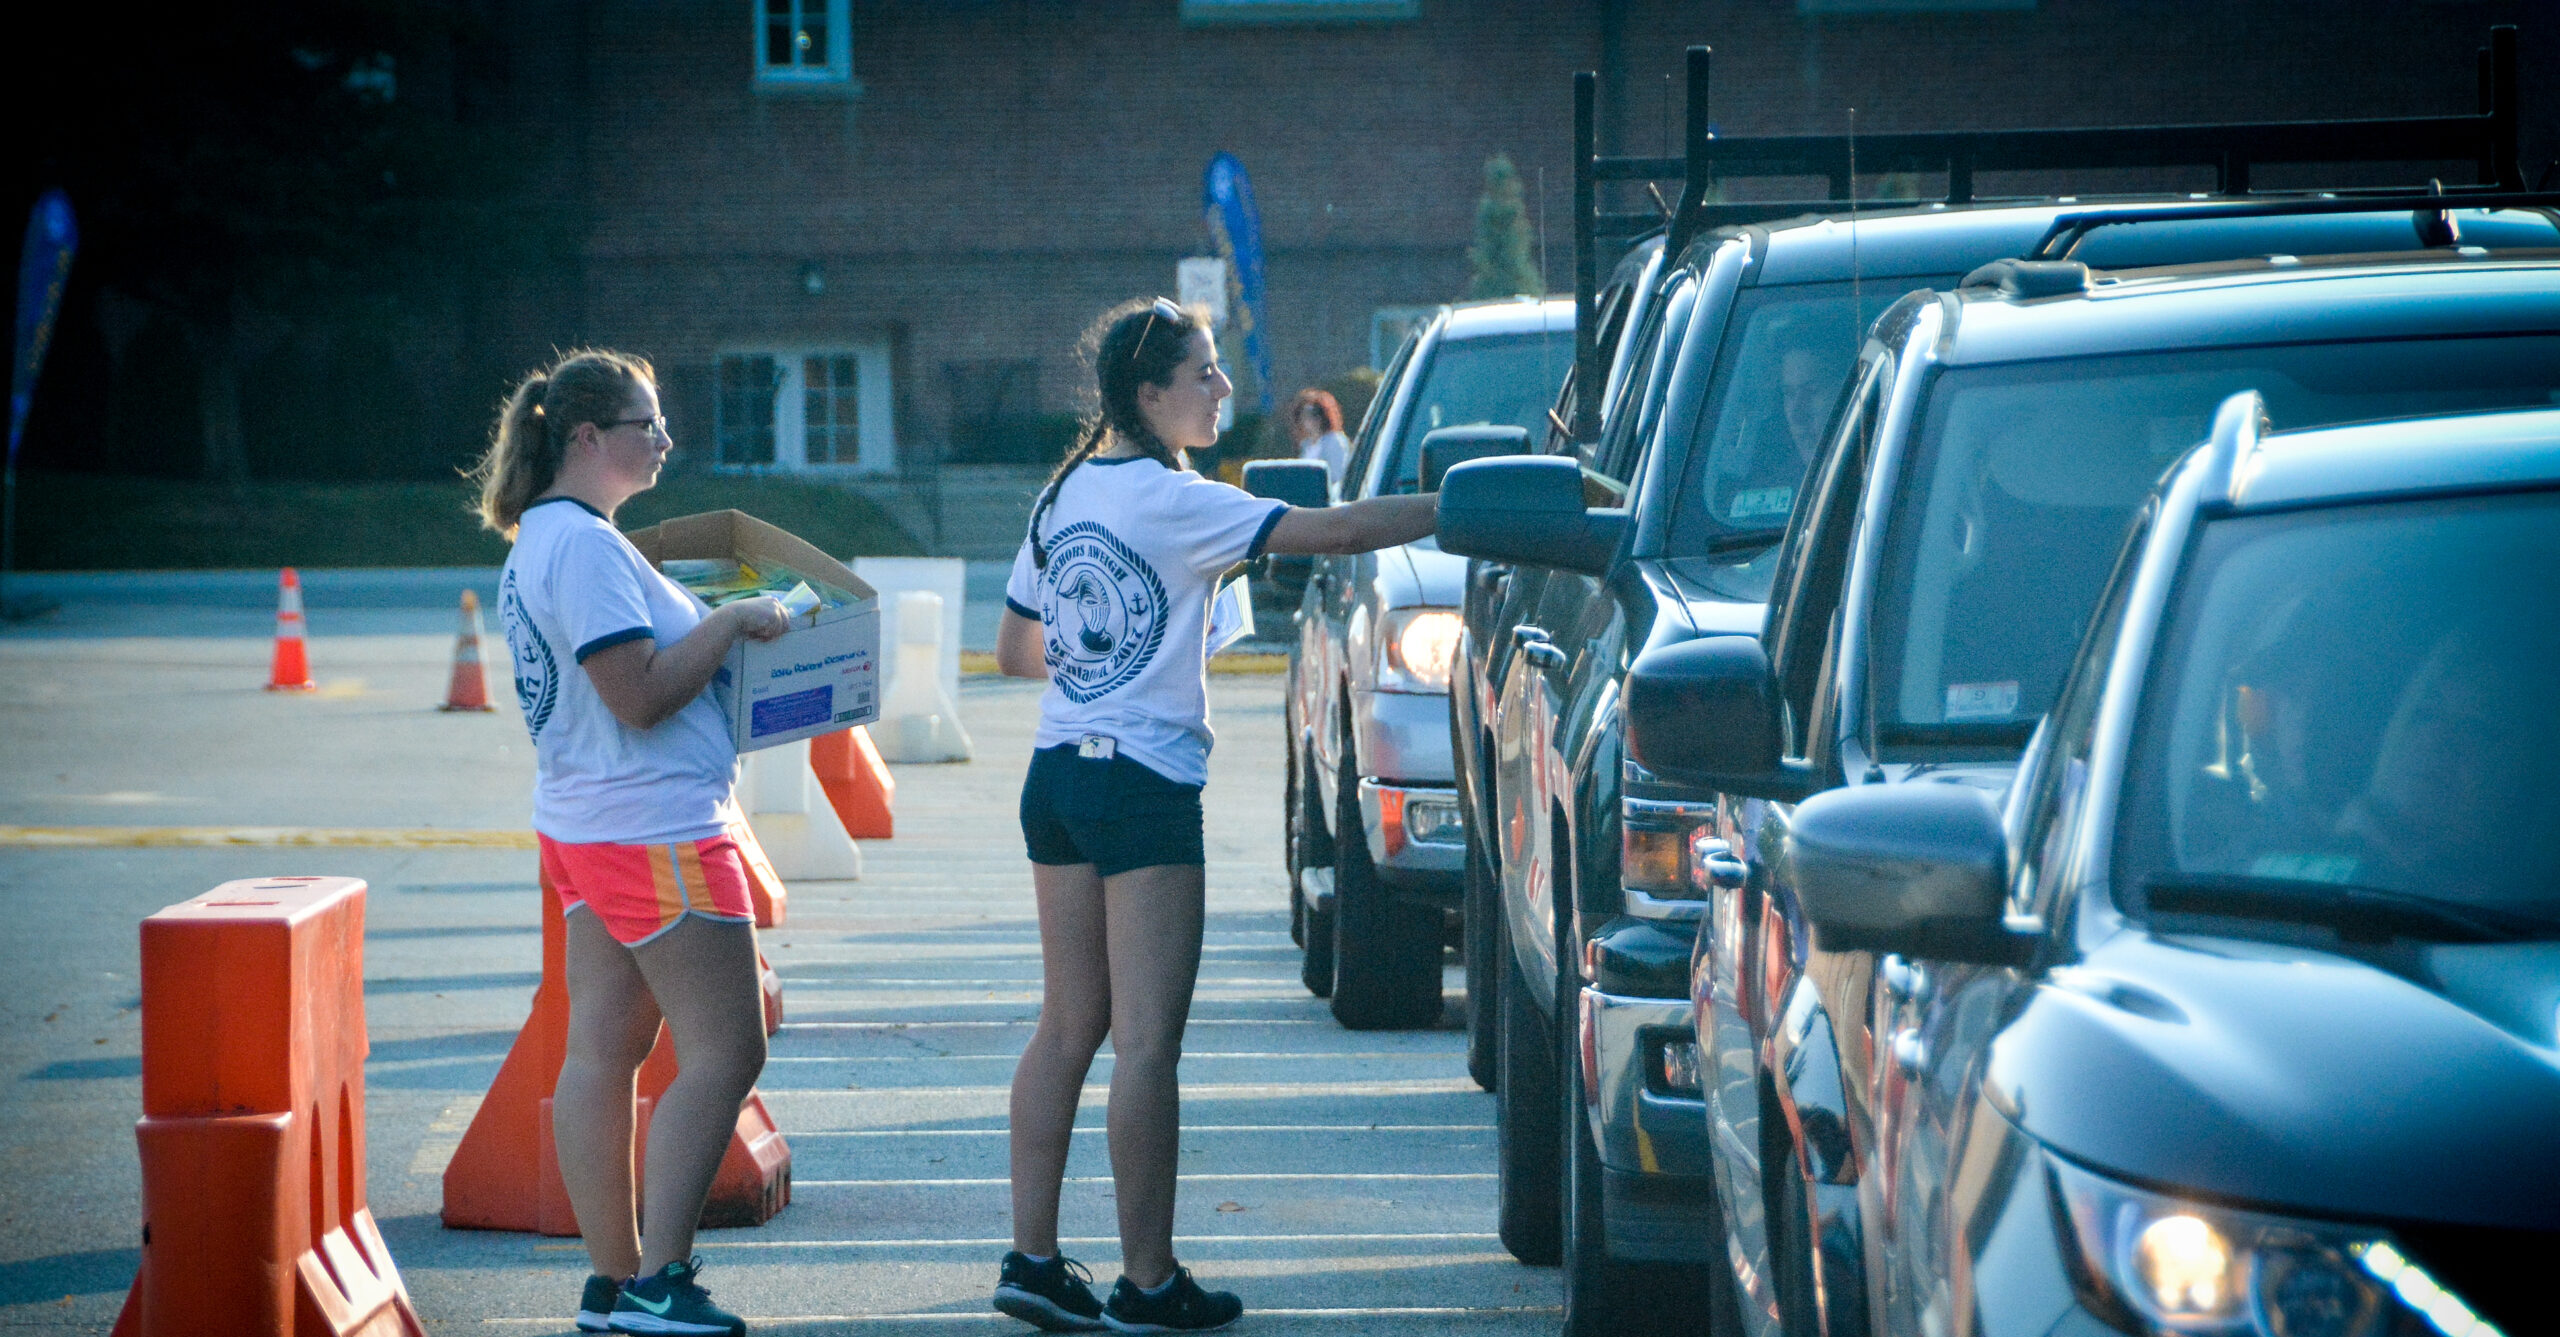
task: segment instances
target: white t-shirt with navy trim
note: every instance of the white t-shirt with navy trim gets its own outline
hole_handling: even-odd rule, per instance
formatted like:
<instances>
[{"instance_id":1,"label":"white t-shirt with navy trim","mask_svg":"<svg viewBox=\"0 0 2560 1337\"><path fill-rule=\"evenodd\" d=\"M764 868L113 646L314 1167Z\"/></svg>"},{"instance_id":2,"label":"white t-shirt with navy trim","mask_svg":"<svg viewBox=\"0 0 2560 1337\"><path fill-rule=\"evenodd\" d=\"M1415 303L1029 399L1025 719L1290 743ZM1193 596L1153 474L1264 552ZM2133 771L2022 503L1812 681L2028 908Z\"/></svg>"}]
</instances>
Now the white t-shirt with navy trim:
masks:
<instances>
[{"instance_id":1,"label":"white t-shirt with navy trim","mask_svg":"<svg viewBox=\"0 0 2560 1337\"><path fill-rule=\"evenodd\" d=\"M1050 676L1034 748L1047 748L1095 735L1113 738L1118 752L1181 784L1205 784L1211 743L1205 684L1208 609L1217 577L1232 565L1259 556L1287 506L1145 457L1089 460L1070 472L1039 524L1049 560L1044 570L1035 565L1029 536L1016 557L1007 587L1007 608L1041 622Z\"/></svg>"},{"instance_id":2,"label":"white t-shirt with navy trim","mask_svg":"<svg viewBox=\"0 0 2560 1337\"><path fill-rule=\"evenodd\" d=\"M606 518L575 498L552 498L527 507L501 577L499 605L511 656L516 694L536 750L533 827L554 842L648 844L704 839L721 834L740 819L734 798L737 752L727 720L714 695L728 671L664 722L635 731L613 715L579 666L598 651L644 637L668 647L693 630L709 609L655 569Z\"/></svg>"}]
</instances>

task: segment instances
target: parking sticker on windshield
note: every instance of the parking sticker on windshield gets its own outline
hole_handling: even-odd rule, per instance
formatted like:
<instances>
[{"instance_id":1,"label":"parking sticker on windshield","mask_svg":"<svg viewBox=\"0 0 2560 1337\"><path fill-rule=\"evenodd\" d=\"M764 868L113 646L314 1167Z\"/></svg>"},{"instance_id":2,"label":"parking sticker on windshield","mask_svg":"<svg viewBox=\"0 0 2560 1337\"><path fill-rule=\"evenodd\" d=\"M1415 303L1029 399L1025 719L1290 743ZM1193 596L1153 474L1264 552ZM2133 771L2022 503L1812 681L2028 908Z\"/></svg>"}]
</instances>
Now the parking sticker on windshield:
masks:
<instances>
[{"instance_id":1,"label":"parking sticker on windshield","mask_svg":"<svg viewBox=\"0 0 2560 1337\"><path fill-rule=\"evenodd\" d=\"M1952 684L1945 689L1944 721L1951 722L2010 718L2015 714L2019 696L2019 684L2014 681Z\"/></svg>"},{"instance_id":2,"label":"parking sticker on windshield","mask_svg":"<svg viewBox=\"0 0 2560 1337\"><path fill-rule=\"evenodd\" d=\"M1730 518L1734 520L1761 518L1786 518L1791 512L1794 488L1785 486L1744 490L1735 495L1729 508Z\"/></svg>"}]
</instances>

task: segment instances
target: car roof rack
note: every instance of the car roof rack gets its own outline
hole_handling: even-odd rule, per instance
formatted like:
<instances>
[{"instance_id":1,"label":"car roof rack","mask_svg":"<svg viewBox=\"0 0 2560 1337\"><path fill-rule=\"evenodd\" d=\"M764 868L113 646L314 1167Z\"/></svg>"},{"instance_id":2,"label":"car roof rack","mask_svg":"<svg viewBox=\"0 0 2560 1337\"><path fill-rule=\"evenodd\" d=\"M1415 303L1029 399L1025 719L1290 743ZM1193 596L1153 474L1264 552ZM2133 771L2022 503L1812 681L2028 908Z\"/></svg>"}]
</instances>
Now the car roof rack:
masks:
<instances>
[{"instance_id":1,"label":"car roof rack","mask_svg":"<svg viewBox=\"0 0 2560 1337\"><path fill-rule=\"evenodd\" d=\"M2389 212L2406 208L2414 215L2436 215L2426 226L2438 246L2459 243L2459 228L2449 216L2452 210L2560 210L2560 192L2449 190L2439 188L2417 193L2405 189L2366 192L2342 190L2310 196L2262 197L2057 214L2036 246L2020 259L2027 261L2067 260L2094 229L2115 225L2236 218Z\"/></svg>"},{"instance_id":2,"label":"car roof rack","mask_svg":"<svg viewBox=\"0 0 2560 1337\"><path fill-rule=\"evenodd\" d=\"M2526 189L2518 158L2518 70L2515 26L2498 24L2477 56L2478 109L2475 113L2425 117L2121 127L1864 134L1854 142L1862 176L1916 172L1946 174L1948 206L1983 202L1973 189L1977 172L2206 166L2217 173L2213 197L2230 197L2243 215L2261 201L2251 199L2254 169L2262 165L2476 160L2479 184L2439 188L2448 208L2492 207ZM1667 226L1666 256L1675 258L1698 236L1712 228L1799 215L1924 207L1930 200L1850 199L1852 140L1844 134L1718 138L1709 123L1710 47L1692 45L1686 52L1687 96L1682 156L1601 158L1596 151L1596 74L1575 73L1575 224L1576 372L1579 384L1598 384L1602 373L1593 321L1603 238L1627 241ZM1830 199L1710 202L1706 196L1720 179L1751 177L1827 177ZM1603 181L1642 182L1654 189L1659 212L1602 214L1597 189ZM1580 443L1597 439L1597 400L1577 395L1572 435ZM2340 193L2336 213L2402 207ZM2161 210L2155 217L2214 217L2190 205ZM1676 203L1662 200L1656 182L1681 181ZM2099 223L2085 214L2081 232Z\"/></svg>"}]
</instances>

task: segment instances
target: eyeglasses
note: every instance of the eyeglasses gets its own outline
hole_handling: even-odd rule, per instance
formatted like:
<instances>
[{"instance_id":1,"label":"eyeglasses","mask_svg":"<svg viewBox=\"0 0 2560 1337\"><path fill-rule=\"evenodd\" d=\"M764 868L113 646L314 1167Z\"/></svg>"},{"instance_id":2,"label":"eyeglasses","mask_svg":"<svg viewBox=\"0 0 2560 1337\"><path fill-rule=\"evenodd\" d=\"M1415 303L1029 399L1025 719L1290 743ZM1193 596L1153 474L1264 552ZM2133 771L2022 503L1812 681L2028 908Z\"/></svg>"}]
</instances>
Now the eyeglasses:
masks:
<instances>
[{"instance_id":1,"label":"eyeglasses","mask_svg":"<svg viewBox=\"0 0 2560 1337\"><path fill-rule=\"evenodd\" d=\"M626 419L600 424L600 429L606 431L615 430L625 426L642 425L649 427L653 435L666 435L666 418L662 415L653 415L646 417Z\"/></svg>"},{"instance_id":2,"label":"eyeglasses","mask_svg":"<svg viewBox=\"0 0 2560 1337\"><path fill-rule=\"evenodd\" d=\"M1135 361L1147 338L1151 333L1154 322L1160 317L1170 323L1179 323L1183 318L1182 309L1170 300L1159 296L1154 299L1146 325L1132 347L1131 360Z\"/></svg>"}]
</instances>

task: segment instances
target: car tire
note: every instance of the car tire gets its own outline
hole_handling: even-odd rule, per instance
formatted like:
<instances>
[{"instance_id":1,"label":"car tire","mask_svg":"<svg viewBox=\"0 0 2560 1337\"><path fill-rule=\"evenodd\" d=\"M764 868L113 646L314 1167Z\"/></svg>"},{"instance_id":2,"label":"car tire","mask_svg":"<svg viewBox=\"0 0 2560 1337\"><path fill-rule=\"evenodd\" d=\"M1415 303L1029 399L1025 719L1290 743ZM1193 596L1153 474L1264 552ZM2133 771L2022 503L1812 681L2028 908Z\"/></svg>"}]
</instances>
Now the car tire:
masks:
<instances>
[{"instance_id":1,"label":"car tire","mask_svg":"<svg viewBox=\"0 0 2560 1337\"><path fill-rule=\"evenodd\" d=\"M1442 1016L1442 913L1437 906L1392 897L1375 872L1365 838L1350 739L1344 739L1334 829L1331 1010L1339 1023L1352 1030L1417 1029L1436 1025Z\"/></svg>"},{"instance_id":2,"label":"car tire","mask_svg":"<svg viewBox=\"0 0 2560 1337\"><path fill-rule=\"evenodd\" d=\"M1590 1123L1588 1105L1578 1072L1568 1071L1562 1081L1560 1161L1563 1169L1561 1262L1564 1334L1568 1337L1667 1337L1714 1332L1710 1268L1726 1265L1619 1261L1610 1257L1607 1246L1601 1163Z\"/></svg>"},{"instance_id":3,"label":"car tire","mask_svg":"<svg viewBox=\"0 0 2560 1337\"><path fill-rule=\"evenodd\" d=\"M1331 841L1323 829L1320 807L1312 785L1306 782L1310 760L1293 741L1284 802L1287 818L1283 851L1290 876L1293 938L1301 948L1301 983L1317 998L1329 997L1334 988L1334 940L1332 912L1320 908L1305 886L1308 870L1328 867L1332 861Z\"/></svg>"},{"instance_id":4,"label":"car tire","mask_svg":"<svg viewBox=\"0 0 2560 1337\"><path fill-rule=\"evenodd\" d=\"M1473 823L1469 824L1462 903L1462 922L1467 1038L1466 1061L1470 1077L1484 1090L1496 1090L1498 1080L1498 1039L1500 982L1503 973L1496 927L1501 914L1498 894Z\"/></svg>"},{"instance_id":5,"label":"car tire","mask_svg":"<svg viewBox=\"0 0 2560 1337\"><path fill-rule=\"evenodd\" d=\"M1546 1019L1539 1015L1509 944L1505 921L1496 914L1496 950L1503 978L1499 991L1496 1104L1498 1232L1504 1247L1522 1264L1553 1266L1560 1261L1561 1235L1557 1116L1560 1102L1555 1048Z\"/></svg>"}]
</instances>

